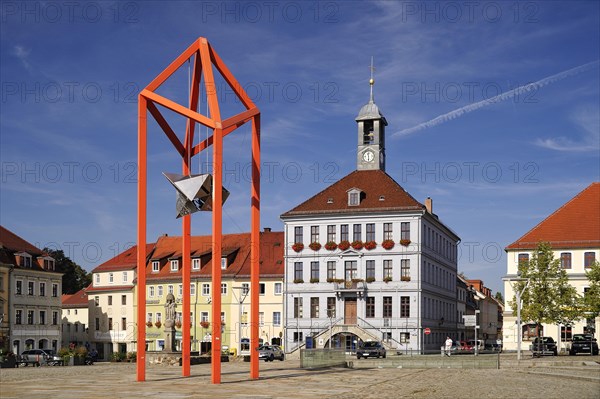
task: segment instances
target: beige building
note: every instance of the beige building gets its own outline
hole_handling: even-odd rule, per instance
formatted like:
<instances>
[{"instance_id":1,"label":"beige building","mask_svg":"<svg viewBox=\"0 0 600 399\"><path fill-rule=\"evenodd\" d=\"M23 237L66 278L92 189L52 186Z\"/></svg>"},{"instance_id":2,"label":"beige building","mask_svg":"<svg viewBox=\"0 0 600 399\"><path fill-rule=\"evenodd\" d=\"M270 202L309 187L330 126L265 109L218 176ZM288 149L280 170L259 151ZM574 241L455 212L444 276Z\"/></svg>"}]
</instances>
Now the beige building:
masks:
<instances>
[{"instance_id":1,"label":"beige building","mask_svg":"<svg viewBox=\"0 0 600 399\"><path fill-rule=\"evenodd\" d=\"M62 274L56 271L54 259L46 255L42 251L4 227L0 226L0 264L1 276L7 280L2 282L5 291L2 295L3 319L3 334L8 334L8 347L15 353L20 353L27 349L57 349L61 347L60 325Z\"/></svg>"},{"instance_id":2,"label":"beige building","mask_svg":"<svg viewBox=\"0 0 600 399\"><path fill-rule=\"evenodd\" d=\"M530 259L539 242L549 242L554 252L554 258L560 260L562 266L567 272L570 284L575 287L579 294L584 295L589 285L585 272L600 258L600 183L596 182L589 186L506 248L507 254L507 274L504 279L504 287L506 302L514 300L515 294L512 287L517 276L518 262ZM584 316L571 326L543 325L541 331L527 320L522 320L522 349L527 349L531 340L538 335L549 336L560 342L560 349L568 348L573 334L586 332L593 333L600 328L600 318L590 319ZM517 350L518 333L515 315L508 305L505 312L504 344L505 349Z\"/></svg>"},{"instance_id":3,"label":"beige building","mask_svg":"<svg viewBox=\"0 0 600 399\"><path fill-rule=\"evenodd\" d=\"M89 346L90 342L89 335L89 301L87 293L83 289L74 294L62 296L62 316L61 320L62 338L63 346Z\"/></svg>"}]
</instances>

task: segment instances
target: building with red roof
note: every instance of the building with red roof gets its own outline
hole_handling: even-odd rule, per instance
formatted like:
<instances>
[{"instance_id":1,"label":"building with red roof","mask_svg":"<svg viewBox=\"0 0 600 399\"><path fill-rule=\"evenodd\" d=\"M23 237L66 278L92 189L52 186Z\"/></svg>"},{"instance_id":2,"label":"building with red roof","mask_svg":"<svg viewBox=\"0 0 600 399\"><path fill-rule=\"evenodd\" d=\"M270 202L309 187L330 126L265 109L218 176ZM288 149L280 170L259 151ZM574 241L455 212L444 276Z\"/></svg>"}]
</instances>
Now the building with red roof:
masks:
<instances>
[{"instance_id":1,"label":"building with red roof","mask_svg":"<svg viewBox=\"0 0 600 399\"><path fill-rule=\"evenodd\" d=\"M27 349L51 349L58 350L61 346L60 323L61 304L60 297L62 290L62 274L56 271L54 259L21 237L4 227L0 225L0 302L2 309L2 314L0 326L0 348L7 348L17 354Z\"/></svg>"},{"instance_id":2,"label":"building with red roof","mask_svg":"<svg viewBox=\"0 0 600 399\"><path fill-rule=\"evenodd\" d=\"M84 288L72 295L64 294L61 299L62 305L62 316L61 320L62 334L62 341L64 346L68 345L72 347L89 346L90 341L89 336L89 302L88 295Z\"/></svg>"},{"instance_id":3,"label":"building with red roof","mask_svg":"<svg viewBox=\"0 0 600 399\"><path fill-rule=\"evenodd\" d=\"M554 252L555 259L560 259L561 266L567 271L570 282L581 295L585 295L589 283L585 273L600 257L600 183L595 181L515 241L506 247L507 257L507 274L504 279L505 299L510 300L514 299L515 294L512 288L513 280L517 278L518 263L529 259L532 253L540 242L546 242L550 244ZM600 326L600 318L583 320L571 326L560 326L543 325L542 333L534 324L528 324L524 321L521 334L525 343L541 333L545 336L551 336L556 340L561 342L561 348L568 348L571 337L574 333L595 332ZM517 349L518 334L515 322L517 318L508 307L505 312L504 347L510 349Z\"/></svg>"}]
</instances>

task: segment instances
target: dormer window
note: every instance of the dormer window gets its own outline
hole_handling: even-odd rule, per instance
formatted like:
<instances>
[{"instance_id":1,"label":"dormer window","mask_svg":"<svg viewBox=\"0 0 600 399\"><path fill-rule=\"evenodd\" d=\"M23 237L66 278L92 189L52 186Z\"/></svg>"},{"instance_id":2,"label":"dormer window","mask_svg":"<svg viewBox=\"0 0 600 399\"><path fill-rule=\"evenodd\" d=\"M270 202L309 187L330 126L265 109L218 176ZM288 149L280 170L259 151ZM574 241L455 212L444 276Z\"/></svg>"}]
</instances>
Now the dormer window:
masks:
<instances>
[{"instance_id":1,"label":"dormer window","mask_svg":"<svg viewBox=\"0 0 600 399\"><path fill-rule=\"evenodd\" d=\"M195 270L200 270L201 263L201 259L199 258L196 258L192 259L192 269Z\"/></svg>"},{"instance_id":2,"label":"dormer window","mask_svg":"<svg viewBox=\"0 0 600 399\"><path fill-rule=\"evenodd\" d=\"M386 196L382 195L379 197L379 201L385 201L385 197Z\"/></svg>"},{"instance_id":3,"label":"dormer window","mask_svg":"<svg viewBox=\"0 0 600 399\"><path fill-rule=\"evenodd\" d=\"M173 272L177 272L178 270L178 264L179 266L178 260L171 260L170 263L170 271Z\"/></svg>"},{"instance_id":4,"label":"dormer window","mask_svg":"<svg viewBox=\"0 0 600 399\"><path fill-rule=\"evenodd\" d=\"M356 206L360 205L362 191L356 188L355 188L348 190L348 206Z\"/></svg>"},{"instance_id":5,"label":"dormer window","mask_svg":"<svg viewBox=\"0 0 600 399\"><path fill-rule=\"evenodd\" d=\"M228 265L228 261L227 257L222 257L221 260L221 268L222 270L226 270L226 269Z\"/></svg>"},{"instance_id":6,"label":"dormer window","mask_svg":"<svg viewBox=\"0 0 600 399\"><path fill-rule=\"evenodd\" d=\"M328 204L332 204L333 202L333 198L328 198L327 201Z\"/></svg>"},{"instance_id":7,"label":"dormer window","mask_svg":"<svg viewBox=\"0 0 600 399\"><path fill-rule=\"evenodd\" d=\"M16 254L19 258L19 266L31 268L32 266L32 260L31 255L30 255L26 253L18 253L20 254Z\"/></svg>"},{"instance_id":8,"label":"dormer window","mask_svg":"<svg viewBox=\"0 0 600 399\"><path fill-rule=\"evenodd\" d=\"M159 261L152 261L152 272L154 273L158 273L160 269L160 265Z\"/></svg>"}]
</instances>

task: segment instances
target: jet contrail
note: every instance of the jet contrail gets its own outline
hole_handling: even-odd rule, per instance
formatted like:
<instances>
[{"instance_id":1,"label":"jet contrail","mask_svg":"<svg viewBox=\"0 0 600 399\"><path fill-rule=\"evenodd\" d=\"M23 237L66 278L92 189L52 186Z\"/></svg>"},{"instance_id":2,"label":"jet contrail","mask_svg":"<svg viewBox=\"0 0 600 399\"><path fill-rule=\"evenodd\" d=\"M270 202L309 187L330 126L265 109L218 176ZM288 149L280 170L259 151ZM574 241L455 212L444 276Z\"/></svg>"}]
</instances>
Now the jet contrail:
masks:
<instances>
[{"instance_id":1,"label":"jet contrail","mask_svg":"<svg viewBox=\"0 0 600 399\"><path fill-rule=\"evenodd\" d=\"M594 61L559 73L529 84L524 85L500 94L485 100L470 104L439 116L429 121L422 123L410 128L404 129L393 134L391 137L395 137L407 135L424 129L438 125L457 118L465 114L496 103L509 99L516 95L522 94L545 86L568 77L581 73L599 65L599 61Z\"/></svg>"}]
</instances>

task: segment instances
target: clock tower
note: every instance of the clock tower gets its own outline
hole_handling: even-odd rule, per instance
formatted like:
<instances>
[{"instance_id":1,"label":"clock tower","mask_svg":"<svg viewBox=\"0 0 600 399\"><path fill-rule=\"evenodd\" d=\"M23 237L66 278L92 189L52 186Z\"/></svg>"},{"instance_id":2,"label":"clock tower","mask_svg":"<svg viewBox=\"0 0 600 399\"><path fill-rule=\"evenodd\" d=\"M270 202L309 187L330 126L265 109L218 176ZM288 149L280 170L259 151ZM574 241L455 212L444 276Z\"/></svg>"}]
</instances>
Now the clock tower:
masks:
<instances>
[{"instance_id":1,"label":"clock tower","mask_svg":"<svg viewBox=\"0 0 600 399\"><path fill-rule=\"evenodd\" d=\"M374 102L373 91L374 80L371 73L370 86L370 99L368 103L362 107L356 119L358 127L357 170L380 170L385 171L385 126L387 126L387 121L380 111L378 107ZM370 70L373 71L372 65Z\"/></svg>"}]
</instances>

